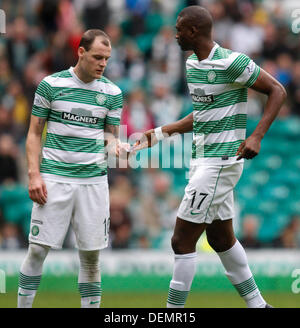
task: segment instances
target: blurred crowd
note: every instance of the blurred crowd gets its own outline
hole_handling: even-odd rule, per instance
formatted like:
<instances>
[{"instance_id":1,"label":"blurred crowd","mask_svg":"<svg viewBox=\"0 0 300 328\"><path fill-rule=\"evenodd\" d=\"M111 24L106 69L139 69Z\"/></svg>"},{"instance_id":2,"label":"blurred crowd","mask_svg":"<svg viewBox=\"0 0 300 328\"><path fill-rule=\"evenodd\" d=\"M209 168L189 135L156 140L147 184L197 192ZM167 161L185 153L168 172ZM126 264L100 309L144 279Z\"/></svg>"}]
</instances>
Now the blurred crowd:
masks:
<instances>
[{"instance_id":1,"label":"blurred crowd","mask_svg":"<svg viewBox=\"0 0 300 328\"><path fill-rule=\"evenodd\" d=\"M300 37L291 30L291 13L288 1L222 0L218 1L156 0L0 0L0 8L6 12L6 34L0 35L0 248L11 249L26 247L32 203L28 196L25 153L25 142L34 94L38 84L45 76L75 66L77 59L77 48L83 31L90 28L101 28L110 36L112 44L112 54L104 75L118 85L124 93L124 105L122 124L127 125L126 136L178 120L192 111L192 103L187 91L185 75L185 61L187 54L180 50L174 37L177 13L185 6L199 4L209 9L214 19L214 38L220 45L249 55L259 65L282 83L288 91L288 98L279 115L279 119L300 117ZM183 196L187 169L161 169L155 168L139 169L109 169L111 209L110 227L111 235L110 247L114 249L139 248L170 248L170 238L175 222L177 208ZM240 238L245 247L280 247L293 248L300 247L300 213L295 213L283 230L266 244L258 239L259 220L251 214L239 219ZM258 117L262 114L265 97L249 90L249 117ZM64 247L73 247L74 239L71 230ZM187 147L188 154L192 147Z\"/></svg>"}]
</instances>

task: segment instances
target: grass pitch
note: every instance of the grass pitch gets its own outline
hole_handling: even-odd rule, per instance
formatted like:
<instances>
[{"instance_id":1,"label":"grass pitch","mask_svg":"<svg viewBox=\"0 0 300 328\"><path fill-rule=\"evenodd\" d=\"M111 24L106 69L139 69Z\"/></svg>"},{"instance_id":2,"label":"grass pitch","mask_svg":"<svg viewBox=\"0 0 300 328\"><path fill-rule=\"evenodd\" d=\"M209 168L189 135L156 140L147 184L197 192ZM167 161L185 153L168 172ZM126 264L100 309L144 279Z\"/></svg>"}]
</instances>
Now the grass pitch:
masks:
<instances>
[{"instance_id":1,"label":"grass pitch","mask_svg":"<svg viewBox=\"0 0 300 328\"><path fill-rule=\"evenodd\" d=\"M165 308L167 293L156 293L122 292L118 293L114 292L103 292L101 308ZM186 304L186 308L246 308L244 301L240 298L236 292L225 292L221 293L211 292L191 292L188 297ZM34 308L80 308L80 297L78 292L55 292L42 291L38 292L33 305ZM291 293L269 293L262 293L268 303L277 308L300 308L300 295ZM17 294L11 292L4 294L0 294L0 308L15 308L17 305Z\"/></svg>"}]
</instances>

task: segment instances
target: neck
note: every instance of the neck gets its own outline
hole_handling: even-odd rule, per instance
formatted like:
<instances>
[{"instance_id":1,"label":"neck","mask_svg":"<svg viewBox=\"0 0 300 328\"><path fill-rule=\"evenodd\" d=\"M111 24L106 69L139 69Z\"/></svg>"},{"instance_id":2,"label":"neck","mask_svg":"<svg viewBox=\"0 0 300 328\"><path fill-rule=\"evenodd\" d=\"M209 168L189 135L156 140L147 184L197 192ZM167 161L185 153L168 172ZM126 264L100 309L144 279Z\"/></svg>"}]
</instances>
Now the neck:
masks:
<instances>
[{"instance_id":1,"label":"neck","mask_svg":"<svg viewBox=\"0 0 300 328\"><path fill-rule=\"evenodd\" d=\"M197 57L199 61L206 59L209 55L211 51L214 46L215 45L213 40L209 39L210 40L202 40L196 44L194 49L193 50Z\"/></svg>"},{"instance_id":2,"label":"neck","mask_svg":"<svg viewBox=\"0 0 300 328\"><path fill-rule=\"evenodd\" d=\"M93 81L95 79L91 77L87 74L86 73L81 67L78 63L77 63L75 67L74 68L74 72L81 81L85 83L89 83Z\"/></svg>"}]
</instances>

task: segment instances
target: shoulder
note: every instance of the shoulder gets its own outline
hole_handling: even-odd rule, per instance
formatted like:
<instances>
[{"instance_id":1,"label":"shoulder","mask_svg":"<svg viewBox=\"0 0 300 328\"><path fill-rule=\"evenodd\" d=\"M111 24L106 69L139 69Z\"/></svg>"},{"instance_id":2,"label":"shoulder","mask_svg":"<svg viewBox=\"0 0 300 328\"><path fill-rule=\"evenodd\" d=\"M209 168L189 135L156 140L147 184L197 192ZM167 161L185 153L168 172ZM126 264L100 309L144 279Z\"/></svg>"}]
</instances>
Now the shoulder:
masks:
<instances>
[{"instance_id":1,"label":"shoulder","mask_svg":"<svg viewBox=\"0 0 300 328\"><path fill-rule=\"evenodd\" d=\"M194 65L199 63L198 59L195 53L191 54L186 60L186 68L189 69L193 67Z\"/></svg>"},{"instance_id":2,"label":"shoulder","mask_svg":"<svg viewBox=\"0 0 300 328\"><path fill-rule=\"evenodd\" d=\"M69 70L65 70L58 72L45 76L41 82L43 84L47 83L48 84L51 86L55 86L55 85L59 80L67 78L71 78L72 76Z\"/></svg>"},{"instance_id":3,"label":"shoulder","mask_svg":"<svg viewBox=\"0 0 300 328\"><path fill-rule=\"evenodd\" d=\"M217 47L211 59L212 61L215 60L224 60L229 58L234 52L230 49L224 48L220 46L218 47Z\"/></svg>"},{"instance_id":4,"label":"shoulder","mask_svg":"<svg viewBox=\"0 0 300 328\"><path fill-rule=\"evenodd\" d=\"M72 77L72 76L69 70L62 70L64 71L57 72L50 75L49 77L56 78L67 78Z\"/></svg>"},{"instance_id":5,"label":"shoulder","mask_svg":"<svg viewBox=\"0 0 300 328\"><path fill-rule=\"evenodd\" d=\"M122 92L120 88L114 83L107 78L103 76L99 79L97 79L97 81L99 84L99 86L104 84L106 92L111 95L118 95L122 94Z\"/></svg>"}]
</instances>

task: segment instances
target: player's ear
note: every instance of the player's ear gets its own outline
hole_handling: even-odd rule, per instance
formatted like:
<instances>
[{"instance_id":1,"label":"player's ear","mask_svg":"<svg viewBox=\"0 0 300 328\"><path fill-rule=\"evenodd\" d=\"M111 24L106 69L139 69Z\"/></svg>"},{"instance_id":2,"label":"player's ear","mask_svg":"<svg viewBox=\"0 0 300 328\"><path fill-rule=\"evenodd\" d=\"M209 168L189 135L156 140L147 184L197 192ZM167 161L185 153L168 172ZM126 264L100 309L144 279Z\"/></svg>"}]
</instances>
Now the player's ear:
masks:
<instances>
[{"instance_id":1,"label":"player's ear","mask_svg":"<svg viewBox=\"0 0 300 328\"><path fill-rule=\"evenodd\" d=\"M190 30L191 35L193 36L197 34L199 32L197 27L193 25L192 25L189 30Z\"/></svg>"},{"instance_id":2,"label":"player's ear","mask_svg":"<svg viewBox=\"0 0 300 328\"><path fill-rule=\"evenodd\" d=\"M82 47L79 47L78 50L78 57L81 58L84 54L86 50Z\"/></svg>"}]
</instances>

